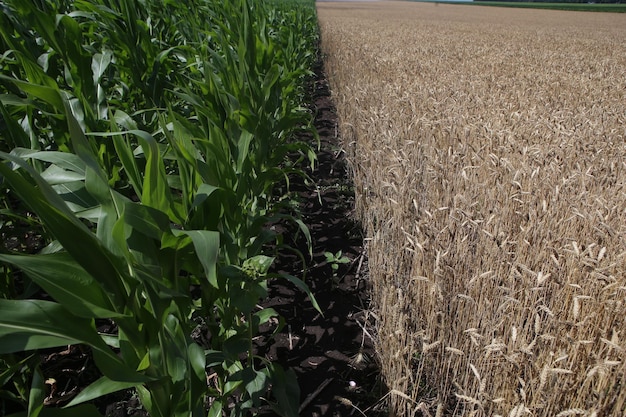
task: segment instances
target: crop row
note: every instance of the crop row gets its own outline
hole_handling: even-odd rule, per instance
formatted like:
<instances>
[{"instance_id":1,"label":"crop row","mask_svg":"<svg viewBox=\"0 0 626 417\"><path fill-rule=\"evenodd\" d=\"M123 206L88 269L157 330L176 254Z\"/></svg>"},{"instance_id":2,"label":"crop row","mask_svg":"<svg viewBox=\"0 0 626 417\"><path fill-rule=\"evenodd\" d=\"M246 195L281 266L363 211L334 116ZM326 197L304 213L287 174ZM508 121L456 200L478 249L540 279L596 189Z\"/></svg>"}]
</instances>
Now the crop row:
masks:
<instances>
[{"instance_id":1,"label":"crop row","mask_svg":"<svg viewBox=\"0 0 626 417\"><path fill-rule=\"evenodd\" d=\"M281 236L267 226L278 221L292 222L306 238L309 230L289 209L289 178L306 175L302 166L315 164L315 150L298 137L315 137L309 112L302 107L316 54L317 24L312 1L281 2L190 0L179 2L151 0L11 0L0 3L0 172L3 187L0 229L5 243L0 253L0 381L3 415L56 416L100 415L90 401L120 390L133 389L150 417L195 416L243 415L267 402L281 415L297 415L298 396L294 374L253 355L252 340L261 326L277 315L272 309L260 309L256 303L266 295L275 254L285 249ZM84 389L63 409L44 407L46 376L39 365L41 350L76 344L88 347L102 376ZM39 245L20 250L6 239L11 232L26 224ZM116 332L103 334L96 329L104 320L115 324ZM305 282L287 274L281 275L308 293ZM191 336L201 332L206 344Z\"/></svg>"},{"instance_id":2,"label":"crop row","mask_svg":"<svg viewBox=\"0 0 626 417\"><path fill-rule=\"evenodd\" d=\"M626 408L626 337L626 112L625 15L534 11L400 2L363 3L351 9L329 3L320 4L318 11L326 68L342 123L341 130L354 171L357 211L367 230L370 277L378 319L378 351L395 415L478 416L623 416Z\"/></svg>"}]
</instances>

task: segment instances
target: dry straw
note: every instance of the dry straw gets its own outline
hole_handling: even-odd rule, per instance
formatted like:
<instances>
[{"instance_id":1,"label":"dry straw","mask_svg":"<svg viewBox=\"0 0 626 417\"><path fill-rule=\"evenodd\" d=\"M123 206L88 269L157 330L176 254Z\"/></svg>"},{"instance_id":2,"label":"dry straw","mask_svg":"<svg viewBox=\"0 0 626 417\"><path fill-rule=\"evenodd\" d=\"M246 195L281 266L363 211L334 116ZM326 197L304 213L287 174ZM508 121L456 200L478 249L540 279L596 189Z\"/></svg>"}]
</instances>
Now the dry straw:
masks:
<instances>
[{"instance_id":1,"label":"dry straw","mask_svg":"<svg viewBox=\"0 0 626 417\"><path fill-rule=\"evenodd\" d=\"M390 389L406 394L389 396L396 415L414 415L416 404L432 404L429 413L439 416L621 416L626 408L626 209L626 15L515 10L444 5L384 2L354 5L320 3L318 9L327 70L341 118L344 147L350 156L357 193L357 211L368 232L372 289L379 319L378 344L382 369Z\"/></svg>"}]
</instances>

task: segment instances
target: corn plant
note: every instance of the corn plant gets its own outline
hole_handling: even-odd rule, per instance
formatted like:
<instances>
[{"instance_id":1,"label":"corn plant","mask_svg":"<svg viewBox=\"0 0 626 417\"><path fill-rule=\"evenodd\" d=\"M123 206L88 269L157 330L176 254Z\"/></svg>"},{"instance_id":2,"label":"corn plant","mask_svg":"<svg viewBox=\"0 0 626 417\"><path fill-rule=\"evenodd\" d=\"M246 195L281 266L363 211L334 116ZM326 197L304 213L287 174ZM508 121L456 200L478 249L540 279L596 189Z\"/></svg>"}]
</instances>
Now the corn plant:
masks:
<instances>
[{"instance_id":1,"label":"corn plant","mask_svg":"<svg viewBox=\"0 0 626 417\"><path fill-rule=\"evenodd\" d=\"M306 158L313 165L315 156L310 145L292 140L297 132L310 130L310 115L300 107L315 39L315 21L308 5L309 18L246 0L229 3L190 1L187 8L147 1L138 9L133 1L55 2L42 0L2 4L0 103L3 120L0 174L4 183L45 228L48 246L38 254L0 253L4 270L19 270L55 300L0 299L0 355L80 343L90 347L102 377L79 394L63 412L43 407L43 378L37 362L24 363L4 355L2 381L15 379L26 366L32 375L29 387L20 382L15 400L25 404L29 416L95 414L87 401L122 389L134 388L151 416L200 415L209 406L209 415L218 416L235 397L235 412L242 413L259 406L271 384L275 410L283 415L297 415L297 392L293 374L253 356L251 340L261 326L277 313L255 307L265 295L273 257L263 252L266 243L282 241L265 225L282 217L297 222L306 237L309 233L300 220L282 211L284 196L274 195L274 184L289 181L289 175L305 175L296 165ZM211 346L200 346L189 336L200 321L210 330ZM112 319L119 329L116 335L100 335L95 328L95 319ZM315 301L306 284L296 277L284 275L306 292ZM191 284L201 287L201 299L193 300L189 294ZM218 379L207 386L206 369L216 373ZM309 36L300 39L288 36L289 28Z\"/></svg>"}]
</instances>

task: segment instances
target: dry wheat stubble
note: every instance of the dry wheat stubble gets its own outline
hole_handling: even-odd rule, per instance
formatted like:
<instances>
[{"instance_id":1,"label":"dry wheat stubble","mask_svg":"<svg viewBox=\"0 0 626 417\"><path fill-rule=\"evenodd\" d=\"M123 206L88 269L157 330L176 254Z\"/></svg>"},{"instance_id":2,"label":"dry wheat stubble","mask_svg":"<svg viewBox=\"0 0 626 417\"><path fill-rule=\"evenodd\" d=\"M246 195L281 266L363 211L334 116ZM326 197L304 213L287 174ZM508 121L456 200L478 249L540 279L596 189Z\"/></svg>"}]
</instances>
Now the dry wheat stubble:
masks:
<instances>
[{"instance_id":1,"label":"dry wheat stubble","mask_svg":"<svg viewBox=\"0 0 626 417\"><path fill-rule=\"evenodd\" d=\"M368 230L372 287L380 318L379 345L382 367L391 389L411 396L390 395L397 415L408 415L430 403L433 415L515 416L594 415L619 416L626 407L626 300L626 19L625 15L522 10L392 2L344 5L328 3L318 5L326 67L343 125L344 145L351 158L357 195L357 211Z\"/></svg>"}]
</instances>

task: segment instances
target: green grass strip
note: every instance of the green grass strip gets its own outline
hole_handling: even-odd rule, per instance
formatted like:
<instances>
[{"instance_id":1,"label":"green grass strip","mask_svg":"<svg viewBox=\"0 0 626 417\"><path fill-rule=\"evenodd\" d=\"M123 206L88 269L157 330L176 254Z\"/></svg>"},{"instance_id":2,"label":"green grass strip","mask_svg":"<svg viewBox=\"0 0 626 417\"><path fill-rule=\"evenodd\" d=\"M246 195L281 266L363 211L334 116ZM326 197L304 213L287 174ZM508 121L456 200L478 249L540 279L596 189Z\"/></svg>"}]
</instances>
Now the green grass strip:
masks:
<instances>
[{"instance_id":1,"label":"green grass strip","mask_svg":"<svg viewBox=\"0 0 626 417\"><path fill-rule=\"evenodd\" d=\"M605 12L626 13L626 4L606 4L584 3L554 3L532 2L511 2L489 1L475 1L473 2L465 2L461 4L486 6L522 8L543 9L555 10L578 11Z\"/></svg>"}]
</instances>

